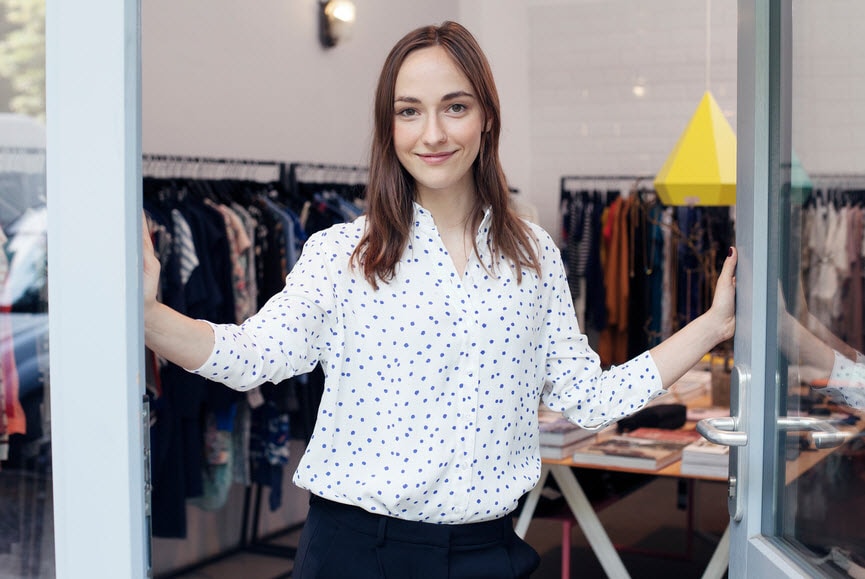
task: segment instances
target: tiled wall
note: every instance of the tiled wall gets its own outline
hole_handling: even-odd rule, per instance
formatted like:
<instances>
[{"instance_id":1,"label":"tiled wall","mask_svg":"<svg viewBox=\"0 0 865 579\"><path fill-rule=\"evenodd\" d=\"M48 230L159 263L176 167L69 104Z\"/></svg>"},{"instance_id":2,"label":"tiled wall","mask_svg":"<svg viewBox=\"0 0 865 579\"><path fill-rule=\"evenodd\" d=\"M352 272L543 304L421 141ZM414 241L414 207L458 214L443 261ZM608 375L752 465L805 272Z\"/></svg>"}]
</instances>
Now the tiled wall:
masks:
<instances>
[{"instance_id":1,"label":"tiled wall","mask_svg":"<svg viewBox=\"0 0 865 579\"><path fill-rule=\"evenodd\" d=\"M858 0L799 0L793 4L793 62L792 145L807 173L817 175L828 173L865 173L865 36L861 33L865 18L865 3Z\"/></svg>"},{"instance_id":2,"label":"tiled wall","mask_svg":"<svg viewBox=\"0 0 865 579\"><path fill-rule=\"evenodd\" d=\"M534 0L528 7L530 111L532 169L531 186L544 226L555 233L559 210L553 201L562 175L601 174L656 175L694 112L707 86L736 132L737 70L737 2L725 0L654 0L648 3L631 0ZM793 88L792 121L793 148L808 175L865 173L865 36L860 32L865 18L865 2L858 0L798 0L793 3ZM635 96L634 86L644 86L643 96Z\"/></svg>"}]
</instances>

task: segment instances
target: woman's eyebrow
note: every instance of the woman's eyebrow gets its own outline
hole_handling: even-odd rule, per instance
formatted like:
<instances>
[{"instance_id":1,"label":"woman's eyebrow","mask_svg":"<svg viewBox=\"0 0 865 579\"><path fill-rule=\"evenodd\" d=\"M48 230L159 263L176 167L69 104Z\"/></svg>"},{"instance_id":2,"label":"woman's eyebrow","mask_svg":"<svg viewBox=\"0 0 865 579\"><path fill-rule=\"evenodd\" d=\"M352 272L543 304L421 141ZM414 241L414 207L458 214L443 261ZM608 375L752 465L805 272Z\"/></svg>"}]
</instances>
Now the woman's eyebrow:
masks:
<instances>
[{"instance_id":1,"label":"woman's eyebrow","mask_svg":"<svg viewBox=\"0 0 865 579\"><path fill-rule=\"evenodd\" d=\"M461 90L458 90L444 95L441 99L441 102L443 102L465 97L475 98L473 94L469 92ZM397 96L394 102L400 102L416 104L420 103L422 101L416 97L406 96Z\"/></svg>"},{"instance_id":2,"label":"woman's eyebrow","mask_svg":"<svg viewBox=\"0 0 865 579\"><path fill-rule=\"evenodd\" d=\"M455 91L447 94L442 97L441 101L447 101L465 97L475 98L473 94L462 90L458 90L460 91Z\"/></svg>"}]
</instances>

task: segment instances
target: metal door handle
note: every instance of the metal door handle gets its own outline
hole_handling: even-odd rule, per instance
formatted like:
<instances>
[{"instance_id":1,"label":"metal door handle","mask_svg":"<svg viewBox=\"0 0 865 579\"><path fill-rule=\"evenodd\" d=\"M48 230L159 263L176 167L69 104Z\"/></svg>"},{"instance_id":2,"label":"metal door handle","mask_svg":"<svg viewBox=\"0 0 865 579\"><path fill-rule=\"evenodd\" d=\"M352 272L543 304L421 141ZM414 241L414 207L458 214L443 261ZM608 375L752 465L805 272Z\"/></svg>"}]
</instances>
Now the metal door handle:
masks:
<instances>
[{"instance_id":1,"label":"metal door handle","mask_svg":"<svg viewBox=\"0 0 865 579\"><path fill-rule=\"evenodd\" d=\"M779 430L788 432L793 431L806 431L813 432L811 438L816 448L821 449L832 448L842 445L850 436L846 433L837 429L827 421L818 419L813 417L788 417L779 417L777 422Z\"/></svg>"},{"instance_id":2,"label":"metal door handle","mask_svg":"<svg viewBox=\"0 0 865 579\"><path fill-rule=\"evenodd\" d=\"M744 446L747 444L748 436L746 432L736 430L737 426L737 420L733 417L717 417L704 419L699 421L696 426L696 430L705 438L713 443L725 446Z\"/></svg>"},{"instance_id":3,"label":"metal door handle","mask_svg":"<svg viewBox=\"0 0 865 579\"><path fill-rule=\"evenodd\" d=\"M738 452L738 447L746 446L748 442L748 433L738 430L740 424L745 424L747 420L746 414L747 406L746 399L747 387L750 383L750 373L747 369L735 364L732 369L730 378L731 410L736 416L709 418L698 421L696 429L704 438L716 444L730 447L729 462L728 509L731 518L736 521L740 521L743 517L744 507L744 501L738 488L740 477L745 476L746 464Z\"/></svg>"},{"instance_id":4,"label":"metal door handle","mask_svg":"<svg viewBox=\"0 0 865 579\"><path fill-rule=\"evenodd\" d=\"M739 481L746 473L747 464L737 449L748 444L748 433L738 430L740 424L747 424L746 412L748 407L746 401L747 386L751 383L749 369L739 366L734 366L731 373L731 409L735 416L701 419L696 426L696 430L705 438L713 443L730 447L728 501L728 511L733 521L741 521L744 510L744 502L742 494L739 490ZM816 448L823 449L839 446L849 438L848 434L835 428L831 423L812 417L779 417L777 424L779 431L808 431Z\"/></svg>"},{"instance_id":5,"label":"metal door handle","mask_svg":"<svg viewBox=\"0 0 865 579\"><path fill-rule=\"evenodd\" d=\"M777 421L778 429L786 432L797 431L807 431L812 432L811 438L816 448L821 449L833 448L841 445L849 438L848 434L837 429L827 421L811 417L779 417ZM719 417L700 420L697 424L696 429L704 438L716 444L727 446L745 446L747 442L747 433L736 430L737 420L733 417Z\"/></svg>"}]
</instances>

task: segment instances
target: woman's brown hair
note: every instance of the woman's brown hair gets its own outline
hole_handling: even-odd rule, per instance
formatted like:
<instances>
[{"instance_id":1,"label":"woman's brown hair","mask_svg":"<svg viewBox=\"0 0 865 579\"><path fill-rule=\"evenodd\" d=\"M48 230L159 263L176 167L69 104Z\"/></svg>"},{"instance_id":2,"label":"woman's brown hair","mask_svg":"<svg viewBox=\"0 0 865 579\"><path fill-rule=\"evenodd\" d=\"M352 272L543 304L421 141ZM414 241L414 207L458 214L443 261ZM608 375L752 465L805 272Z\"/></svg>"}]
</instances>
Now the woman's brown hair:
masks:
<instances>
[{"instance_id":1,"label":"woman's brown hair","mask_svg":"<svg viewBox=\"0 0 865 579\"><path fill-rule=\"evenodd\" d=\"M493 256L501 255L516 266L517 280L522 280L522 267L527 267L541 274L535 239L528 227L511 208L509 191L498 153L501 124L499 99L489 64L476 40L463 26L454 22L445 22L438 26L421 27L404 36L393 48L386 59L378 81L374 109L374 133L371 151L369 179L366 191L366 230L352 256L353 263L359 263L367 280L377 289L379 280L386 282L394 277L397 265L407 245L414 215L415 184L413 178L400 164L394 148L394 95L397 75L407 56L415 50L435 46L443 47L470 81L483 109L486 129L482 134L479 154L473 165L474 180L477 192L475 205L469 217L469 223L475 228L479 225L486 207L491 207L490 249ZM498 263L494 257L493 267Z\"/></svg>"}]
</instances>

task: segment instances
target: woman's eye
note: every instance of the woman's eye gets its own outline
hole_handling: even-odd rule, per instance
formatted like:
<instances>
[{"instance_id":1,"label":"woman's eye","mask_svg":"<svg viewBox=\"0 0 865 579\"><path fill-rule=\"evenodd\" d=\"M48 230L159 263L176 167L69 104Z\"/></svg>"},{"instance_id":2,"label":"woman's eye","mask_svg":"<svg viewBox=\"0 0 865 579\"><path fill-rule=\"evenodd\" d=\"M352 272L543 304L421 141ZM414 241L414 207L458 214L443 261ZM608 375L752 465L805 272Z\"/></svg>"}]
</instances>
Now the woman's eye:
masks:
<instances>
[{"instance_id":1,"label":"woman's eye","mask_svg":"<svg viewBox=\"0 0 865 579\"><path fill-rule=\"evenodd\" d=\"M452 104L450 108L452 112L456 113L460 113L465 111L466 110L466 106L462 104L456 103Z\"/></svg>"},{"instance_id":2,"label":"woman's eye","mask_svg":"<svg viewBox=\"0 0 865 579\"><path fill-rule=\"evenodd\" d=\"M417 114L417 110L412 108L408 108L397 111L397 116L408 117L409 117L413 116Z\"/></svg>"}]
</instances>

